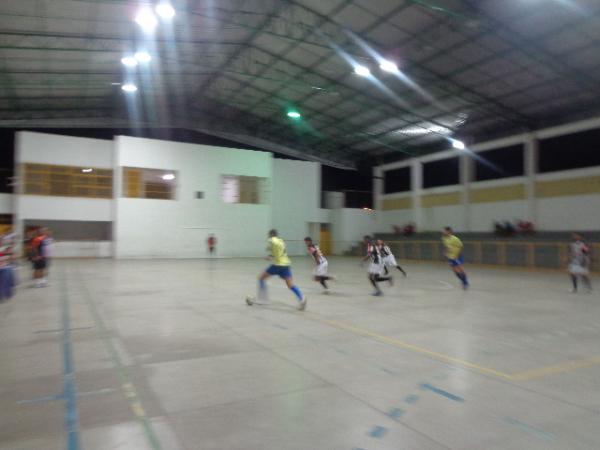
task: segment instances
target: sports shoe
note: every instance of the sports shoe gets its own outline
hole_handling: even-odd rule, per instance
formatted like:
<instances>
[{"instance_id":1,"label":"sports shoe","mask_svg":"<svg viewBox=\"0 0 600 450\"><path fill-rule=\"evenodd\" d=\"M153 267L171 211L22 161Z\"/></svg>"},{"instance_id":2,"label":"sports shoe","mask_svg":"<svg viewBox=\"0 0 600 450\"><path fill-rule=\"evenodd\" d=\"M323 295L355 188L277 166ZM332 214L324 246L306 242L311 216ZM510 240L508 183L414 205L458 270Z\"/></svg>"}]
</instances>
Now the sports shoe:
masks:
<instances>
[{"instance_id":1,"label":"sports shoe","mask_svg":"<svg viewBox=\"0 0 600 450\"><path fill-rule=\"evenodd\" d=\"M307 297L303 297L301 301L299 303L298 308L301 312L302 311L306 309L307 301Z\"/></svg>"},{"instance_id":2,"label":"sports shoe","mask_svg":"<svg viewBox=\"0 0 600 450\"><path fill-rule=\"evenodd\" d=\"M380 291L376 291L376 292L371 295L373 296L383 296L383 293Z\"/></svg>"},{"instance_id":3,"label":"sports shoe","mask_svg":"<svg viewBox=\"0 0 600 450\"><path fill-rule=\"evenodd\" d=\"M578 290L573 288L569 290L569 293L575 294L579 291Z\"/></svg>"},{"instance_id":4,"label":"sports shoe","mask_svg":"<svg viewBox=\"0 0 600 450\"><path fill-rule=\"evenodd\" d=\"M390 287L394 285L394 281L392 276L389 276L388 282L389 282Z\"/></svg>"},{"instance_id":5,"label":"sports shoe","mask_svg":"<svg viewBox=\"0 0 600 450\"><path fill-rule=\"evenodd\" d=\"M323 292L324 295L328 295L330 294L330 290L328 289L324 289Z\"/></svg>"}]
</instances>

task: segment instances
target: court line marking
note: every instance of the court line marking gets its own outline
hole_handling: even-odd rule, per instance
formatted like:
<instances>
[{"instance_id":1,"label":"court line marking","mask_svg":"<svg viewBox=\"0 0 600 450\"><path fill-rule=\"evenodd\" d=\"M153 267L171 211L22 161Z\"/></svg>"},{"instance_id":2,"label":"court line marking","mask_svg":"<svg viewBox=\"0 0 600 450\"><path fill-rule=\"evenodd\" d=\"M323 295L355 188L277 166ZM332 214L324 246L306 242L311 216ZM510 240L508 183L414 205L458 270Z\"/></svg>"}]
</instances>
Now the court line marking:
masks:
<instances>
[{"instance_id":1,"label":"court line marking","mask_svg":"<svg viewBox=\"0 0 600 450\"><path fill-rule=\"evenodd\" d=\"M62 341L63 377L63 392L62 396L65 401L65 425L67 433L67 450L79 450L81 447L80 443L79 430L77 400L77 389L75 379L75 368L73 360L70 319L70 304L66 280L66 275L63 268L60 278L61 303Z\"/></svg>"},{"instance_id":2,"label":"court line marking","mask_svg":"<svg viewBox=\"0 0 600 450\"><path fill-rule=\"evenodd\" d=\"M545 366L514 373L508 373L480 365L458 358L382 335L350 324L326 318L311 312L304 312L302 317L318 322L346 331L403 349L427 356L431 358L475 371L486 375L490 375L497 378L509 381L527 381L557 374L571 372L581 368L589 367L600 364L600 356L593 357L581 360L569 361L549 366Z\"/></svg>"},{"instance_id":3,"label":"court line marking","mask_svg":"<svg viewBox=\"0 0 600 450\"><path fill-rule=\"evenodd\" d=\"M589 367L600 364L600 356L596 356L585 359L569 361L553 365L545 366L524 371L512 374L512 379L516 381L527 381L544 377L550 375L571 372L581 368Z\"/></svg>"},{"instance_id":4,"label":"court line marking","mask_svg":"<svg viewBox=\"0 0 600 450\"><path fill-rule=\"evenodd\" d=\"M121 388L126 398L129 402L131 410L143 429L146 437L150 445L153 450L162 450L161 444L143 407L134 385L130 380L129 373L109 335L107 326L101 316L97 306L83 279L78 270L79 279L82 290L84 294L83 296L96 326L98 333L106 348L109 354L114 367L118 374L121 384Z\"/></svg>"}]
</instances>

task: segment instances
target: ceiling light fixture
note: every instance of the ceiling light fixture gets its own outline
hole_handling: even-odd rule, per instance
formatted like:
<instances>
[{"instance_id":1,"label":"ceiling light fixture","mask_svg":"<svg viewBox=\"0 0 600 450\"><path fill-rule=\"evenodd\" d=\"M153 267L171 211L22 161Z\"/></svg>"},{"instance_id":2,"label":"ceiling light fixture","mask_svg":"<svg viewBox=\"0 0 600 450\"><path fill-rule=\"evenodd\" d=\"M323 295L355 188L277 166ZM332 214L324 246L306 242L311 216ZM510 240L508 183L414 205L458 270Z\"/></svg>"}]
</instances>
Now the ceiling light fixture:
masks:
<instances>
[{"instance_id":1,"label":"ceiling light fixture","mask_svg":"<svg viewBox=\"0 0 600 450\"><path fill-rule=\"evenodd\" d=\"M301 118L301 114L299 112L295 111L289 111L287 114L287 116L294 119L298 119Z\"/></svg>"},{"instance_id":2,"label":"ceiling light fixture","mask_svg":"<svg viewBox=\"0 0 600 450\"><path fill-rule=\"evenodd\" d=\"M93 172L93 169L91 168L87 168L80 170L84 173L89 173Z\"/></svg>"},{"instance_id":3,"label":"ceiling light fixture","mask_svg":"<svg viewBox=\"0 0 600 450\"><path fill-rule=\"evenodd\" d=\"M138 65L138 61L136 58L129 56L125 57L124 56L121 60L121 63L127 67L134 67Z\"/></svg>"},{"instance_id":4,"label":"ceiling light fixture","mask_svg":"<svg viewBox=\"0 0 600 450\"><path fill-rule=\"evenodd\" d=\"M169 174L163 174L161 178L166 181L170 181L175 179L175 175L171 173L167 173Z\"/></svg>"},{"instance_id":5,"label":"ceiling light fixture","mask_svg":"<svg viewBox=\"0 0 600 450\"><path fill-rule=\"evenodd\" d=\"M380 64L380 69L385 72L394 73L398 72L398 68L396 64L394 62L386 60L383 60Z\"/></svg>"},{"instance_id":6,"label":"ceiling light fixture","mask_svg":"<svg viewBox=\"0 0 600 450\"><path fill-rule=\"evenodd\" d=\"M144 51L137 51L134 56L135 60L136 60L141 63L147 63L151 61L152 59L151 55L148 52Z\"/></svg>"},{"instance_id":7,"label":"ceiling light fixture","mask_svg":"<svg viewBox=\"0 0 600 450\"><path fill-rule=\"evenodd\" d=\"M158 24L158 21L155 15L150 9L144 8L139 11L135 18L135 22L142 27L143 30L147 32L151 32L155 29Z\"/></svg>"},{"instance_id":8,"label":"ceiling light fixture","mask_svg":"<svg viewBox=\"0 0 600 450\"><path fill-rule=\"evenodd\" d=\"M138 89L136 85L129 83L122 85L121 88L123 91L132 93L137 91Z\"/></svg>"},{"instance_id":9,"label":"ceiling light fixture","mask_svg":"<svg viewBox=\"0 0 600 450\"><path fill-rule=\"evenodd\" d=\"M466 147L464 143L462 141L454 139L451 139L451 141L453 148L460 150L464 150Z\"/></svg>"},{"instance_id":10,"label":"ceiling light fixture","mask_svg":"<svg viewBox=\"0 0 600 450\"><path fill-rule=\"evenodd\" d=\"M171 19L176 15L175 11L173 7L170 3L166 2L162 2L158 4L157 4L155 8L156 13L162 18L165 19Z\"/></svg>"},{"instance_id":11,"label":"ceiling light fixture","mask_svg":"<svg viewBox=\"0 0 600 450\"><path fill-rule=\"evenodd\" d=\"M361 65L357 65L354 69L355 74L356 74L360 76L367 77L371 75L370 69L366 67Z\"/></svg>"}]
</instances>

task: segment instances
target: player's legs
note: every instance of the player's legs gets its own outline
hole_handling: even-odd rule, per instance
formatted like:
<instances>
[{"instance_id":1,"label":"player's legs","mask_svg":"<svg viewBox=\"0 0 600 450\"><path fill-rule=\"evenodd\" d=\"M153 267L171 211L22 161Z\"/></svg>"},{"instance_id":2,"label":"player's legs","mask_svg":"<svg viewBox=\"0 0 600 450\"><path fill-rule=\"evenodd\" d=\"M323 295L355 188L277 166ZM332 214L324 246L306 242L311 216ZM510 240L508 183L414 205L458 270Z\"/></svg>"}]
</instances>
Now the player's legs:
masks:
<instances>
[{"instance_id":1,"label":"player's legs","mask_svg":"<svg viewBox=\"0 0 600 450\"><path fill-rule=\"evenodd\" d=\"M266 280L273 275L274 266L270 266L259 276L258 283L258 291L257 298L264 301L268 300Z\"/></svg>"},{"instance_id":2,"label":"player's legs","mask_svg":"<svg viewBox=\"0 0 600 450\"><path fill-rule=\"evenodd\" d=\"M469 285L468 279L463 267L463 260L462 256L454 260L449 260L453 271L462 284L465 290Z\"/></svg>"},{"instance_id":3,"label":"player's legs","mask_svg":"<svg viewBox=\"0 0 600 450\"><path fill-rule=\"evenodd\" d=\"M279 275L285 282L288 288L293 292L297 299L299 303L299 310L305 310L306 306L307 299L303 295L299 288L294 284L290 267L285 266L280 268Z\"/></svg>"}]
</instances>

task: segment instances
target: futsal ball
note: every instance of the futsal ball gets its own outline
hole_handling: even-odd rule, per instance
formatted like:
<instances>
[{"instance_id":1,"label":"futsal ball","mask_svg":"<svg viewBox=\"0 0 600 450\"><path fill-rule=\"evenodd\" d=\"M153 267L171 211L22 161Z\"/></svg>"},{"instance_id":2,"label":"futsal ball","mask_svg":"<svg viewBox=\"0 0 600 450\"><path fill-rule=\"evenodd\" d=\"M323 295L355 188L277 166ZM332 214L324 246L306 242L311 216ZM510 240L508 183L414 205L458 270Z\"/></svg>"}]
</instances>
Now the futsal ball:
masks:
<instances>
[{"instance_id":1,"label":"futsal ball","mask_svg":"<svg viewBox=\"0 0 600 450\"><path fill-rule=\"evenodd\" d=\"M247 295L245 299L247 305L252 306L254 302L254 297Z\"/></svg>"}]
</instances>

